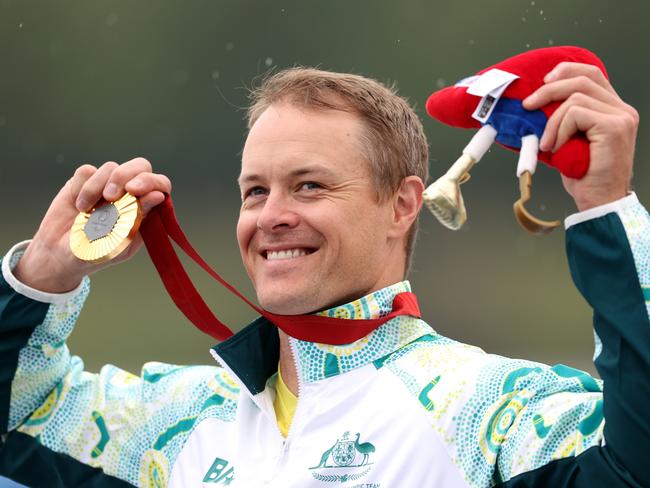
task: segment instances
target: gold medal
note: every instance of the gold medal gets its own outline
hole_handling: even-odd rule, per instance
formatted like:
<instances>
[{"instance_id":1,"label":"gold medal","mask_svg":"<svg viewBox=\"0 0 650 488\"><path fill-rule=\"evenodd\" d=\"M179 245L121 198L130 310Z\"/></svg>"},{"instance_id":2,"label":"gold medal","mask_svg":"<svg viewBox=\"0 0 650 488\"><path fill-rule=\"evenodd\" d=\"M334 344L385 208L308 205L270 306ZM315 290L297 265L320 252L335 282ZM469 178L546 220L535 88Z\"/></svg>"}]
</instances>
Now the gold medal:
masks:
<instances>
[{"instance_id":1,"label":"gold medal","mask_svg":"<svg viewBox=\"0 0 650 488\"><path fill-rule=\"evenodd\" d=\"M131 194L127 193L115 202L100 201L89 213L81 212L74 221L70 233L70 247L74 255L82 260L93 263L98 263L110 260L117 256L128 247L139 228L142 218L142 214L139 200Z\"/></svg>"}]
</instances>

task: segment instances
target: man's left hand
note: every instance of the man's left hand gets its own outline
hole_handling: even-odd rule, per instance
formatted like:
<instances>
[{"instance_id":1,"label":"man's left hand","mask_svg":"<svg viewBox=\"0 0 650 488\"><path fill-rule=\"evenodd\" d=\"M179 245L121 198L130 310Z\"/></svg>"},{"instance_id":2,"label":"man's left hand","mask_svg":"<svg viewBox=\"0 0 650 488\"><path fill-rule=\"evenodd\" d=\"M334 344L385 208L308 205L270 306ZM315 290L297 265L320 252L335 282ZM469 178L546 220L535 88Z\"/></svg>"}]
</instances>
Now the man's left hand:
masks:
<instances>
[{"instance_id":1,"label":"man's left hand","mask_svg":"<svg viewBox=\"0 0 650 488\"><path fill-rule=\"evenodd\" d=\"M545 76L545 84L523 101L524 107L529 110L535 110L554 101L564 101L548 120L540 145L541 151L555 151L579 131L584 132L590 143L590 166L586 175L581 179L562 177L564 187L574 199L580 211L617 200L628 194L632 172L636 135L639 122L638 112L620 98L602 72L595 66L577 63L562 62Z\"/></svg>"}]
</instances>

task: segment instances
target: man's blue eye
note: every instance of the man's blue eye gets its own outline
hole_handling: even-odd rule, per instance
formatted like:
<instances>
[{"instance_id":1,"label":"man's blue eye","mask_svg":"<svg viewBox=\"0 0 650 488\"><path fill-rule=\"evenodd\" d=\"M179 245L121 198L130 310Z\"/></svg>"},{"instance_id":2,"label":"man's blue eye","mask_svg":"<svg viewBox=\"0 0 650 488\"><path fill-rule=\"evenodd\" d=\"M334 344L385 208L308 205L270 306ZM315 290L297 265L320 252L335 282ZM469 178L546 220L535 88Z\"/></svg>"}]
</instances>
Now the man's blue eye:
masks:
<instances>
[{"instance_id":1,"label":"man's blue eye","mask_svg":"<svg viewBox=\"0 0 650 488\"><path fill-rule=\"evenodd\" d=\"M311 190L323 188L318 183L312 182L306 182L301 184L301 189Z\"/></svg>"},{"instance_id":2,"label":"man's blue eye","mask_svg":"<svg viewBox=\"0 0 650 488\"><path fill-rule=\"evenodd\" d=\"M260 187L254 187L247 192L246 196L254 196L252 197L260 196L264 195L266 192L264 188Z\"/></svg>"}]
</instances>

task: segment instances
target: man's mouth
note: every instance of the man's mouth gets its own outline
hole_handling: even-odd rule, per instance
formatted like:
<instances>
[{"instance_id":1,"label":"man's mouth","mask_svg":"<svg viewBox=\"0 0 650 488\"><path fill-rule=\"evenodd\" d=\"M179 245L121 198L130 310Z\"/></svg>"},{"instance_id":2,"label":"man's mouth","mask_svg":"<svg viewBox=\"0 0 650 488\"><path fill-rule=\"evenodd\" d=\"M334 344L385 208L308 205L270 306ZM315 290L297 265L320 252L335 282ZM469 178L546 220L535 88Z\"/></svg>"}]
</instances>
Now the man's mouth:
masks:
<instances>
[{"instance_id":1,"label":"man's mouth","mask_svg":"<svg viewBox=\"0 0 650 488\"><path fill-rule=\"evenodd\" d=\"M262 253L266 259L270 261L281 260L285 260L292 259L305 256L315 252L315 249L307 248L293 248L295 249L273 250L268 250Z\"/></svg>"}]
</instances>

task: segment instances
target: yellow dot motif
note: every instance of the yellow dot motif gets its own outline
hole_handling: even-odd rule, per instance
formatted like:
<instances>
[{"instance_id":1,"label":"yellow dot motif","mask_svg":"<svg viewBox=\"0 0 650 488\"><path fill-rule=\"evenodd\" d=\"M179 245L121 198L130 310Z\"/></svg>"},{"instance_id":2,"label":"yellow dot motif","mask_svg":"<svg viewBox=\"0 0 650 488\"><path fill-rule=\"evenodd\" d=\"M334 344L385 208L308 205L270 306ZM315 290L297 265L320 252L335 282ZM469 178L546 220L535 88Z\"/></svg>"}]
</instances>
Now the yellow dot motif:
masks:
<instances>
[{"instance_id":1,"label":"yellow dot motif","mask_svg":"<svg viewBox=\"0 0 650 488\"><path fill-rule=\"evenodd\" d=\"M154 450L150 450L145 453L142 459L139 486L150 488L165 488L168 483L168 462L164 455L160 451Z\"/></svg>"}]
</instances>

